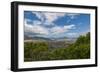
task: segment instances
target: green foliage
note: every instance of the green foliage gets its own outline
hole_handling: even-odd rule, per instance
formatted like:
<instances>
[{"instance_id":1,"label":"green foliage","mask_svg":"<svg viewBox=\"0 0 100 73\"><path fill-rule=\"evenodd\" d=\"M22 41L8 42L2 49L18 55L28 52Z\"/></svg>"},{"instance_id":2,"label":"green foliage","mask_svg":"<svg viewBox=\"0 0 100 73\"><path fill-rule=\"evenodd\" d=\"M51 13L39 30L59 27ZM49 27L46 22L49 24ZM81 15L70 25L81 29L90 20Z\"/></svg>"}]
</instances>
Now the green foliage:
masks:
<instances>
[{"instance_id":1,"label":"green foliage","mask_svg":"<svg viewBox=\"0 0 100 73\"><path fill-rule=\"evenodd\" d=\"M75 43L71 44L68 44L70 45L64 48L52 49L50 51L50 47L49 49L48 46L49 44L46 42L24 42L24 61L37 61L52 60L58 60L73 59L86 59L90 58L90 31L89 33L85 34L87 35L81 36L78 38L77 39Z\"/></svg>"}]
</instances>

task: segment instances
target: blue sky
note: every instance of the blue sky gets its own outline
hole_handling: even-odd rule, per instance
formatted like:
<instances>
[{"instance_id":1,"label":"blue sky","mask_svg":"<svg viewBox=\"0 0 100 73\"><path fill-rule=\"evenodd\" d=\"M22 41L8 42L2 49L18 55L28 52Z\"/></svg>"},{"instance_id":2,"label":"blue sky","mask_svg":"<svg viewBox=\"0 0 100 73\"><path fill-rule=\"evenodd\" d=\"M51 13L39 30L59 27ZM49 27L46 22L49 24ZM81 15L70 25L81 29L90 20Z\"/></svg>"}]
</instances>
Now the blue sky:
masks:
<instances>
[{"instance_id":1,"label":"blue sky","mask_svg":"<svg viewBox=\"0 0 100 73\"><path fill-rule=\"evenodd\" d=\"M44 37L52 38L67 37L77 37L81 35L83 35L90 31L90 14L74 13L70 13L54 12L47 12L37 11L39 12L33 11L24 11L24 34L31 37L37 36Z\"/></svg>"}]
</instances>

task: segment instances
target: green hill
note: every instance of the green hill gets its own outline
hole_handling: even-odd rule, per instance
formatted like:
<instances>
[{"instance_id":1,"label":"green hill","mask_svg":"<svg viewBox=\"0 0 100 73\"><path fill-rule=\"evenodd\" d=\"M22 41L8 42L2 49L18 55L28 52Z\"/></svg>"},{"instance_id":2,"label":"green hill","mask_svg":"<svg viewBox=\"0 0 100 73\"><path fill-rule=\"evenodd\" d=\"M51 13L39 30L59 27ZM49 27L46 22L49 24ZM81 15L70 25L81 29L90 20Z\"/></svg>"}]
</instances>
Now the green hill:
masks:
<instances>
[{"instance_id":1,"label":"green hill","mask_svg":"<svg viewBox=\"0 0 100 73\"><path fill-rule=\"evenodd\" d=\"M49 50L51 49L48 48L49 44L46 42L24 42L24 60L25 62L30 61L39 61L54 60L66 60L70 59L68 60L73 59L86 59L90 58L90 33L89 31L86 35L82 35L76 39L78 40L75 41L75 43L69 44L69 46L62 48Z\"/></svg>"}]
</instances>

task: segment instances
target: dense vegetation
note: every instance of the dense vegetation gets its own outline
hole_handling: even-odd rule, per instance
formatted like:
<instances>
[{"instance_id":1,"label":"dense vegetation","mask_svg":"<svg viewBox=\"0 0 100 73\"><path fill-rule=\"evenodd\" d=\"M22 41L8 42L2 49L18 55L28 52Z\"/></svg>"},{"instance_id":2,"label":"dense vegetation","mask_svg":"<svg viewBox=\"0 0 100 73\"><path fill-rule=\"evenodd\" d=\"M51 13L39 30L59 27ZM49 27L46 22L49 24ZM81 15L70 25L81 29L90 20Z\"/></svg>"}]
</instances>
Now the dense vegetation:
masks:
<instances>
[{"instance_id":1,"label":"dense vegetation","mask_svg":"<svg viewBox=\"0 0 100 73\"><path fill-rule=\"evenodd\" d=\"M75 42L75 43L70 44L66 47L57 49L58 48L54 49L50 49L48 46L50 45L45 41L31 42L24 42L24 61L38 61L53 60L57 60L72 59L86 59L90 58L90 33L87 33L87 34L83 36L83 35L78 38L77 39Z\"/></svg>"}]
</instances>

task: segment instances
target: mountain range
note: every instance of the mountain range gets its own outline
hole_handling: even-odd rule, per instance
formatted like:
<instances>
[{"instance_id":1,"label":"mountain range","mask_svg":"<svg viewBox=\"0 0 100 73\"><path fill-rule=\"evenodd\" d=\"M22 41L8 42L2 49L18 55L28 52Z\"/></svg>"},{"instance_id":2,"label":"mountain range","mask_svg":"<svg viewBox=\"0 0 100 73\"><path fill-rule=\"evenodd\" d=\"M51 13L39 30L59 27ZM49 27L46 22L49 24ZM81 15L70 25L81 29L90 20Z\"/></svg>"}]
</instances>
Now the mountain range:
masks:
<instances>
[{"instance_id":1,"label":"mountain range","mask_svg":"<svg viewBox=\"0 0 100 73\"><path fill-rule=\"evenodd\" d=\"M77 39L73 37L74 38L70 37L64 37L52 38L42 37L38 36L30 37L26 35L24 35L24 40L47 40L48 41L57 40L61 41L64 40L72 41Z\"/></svg>"}]
</instances>

